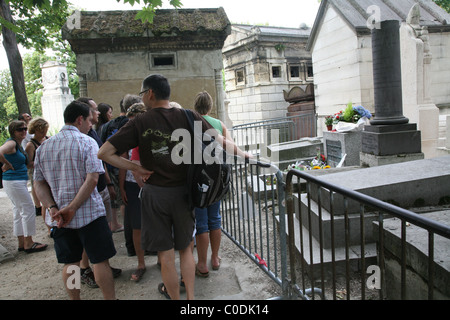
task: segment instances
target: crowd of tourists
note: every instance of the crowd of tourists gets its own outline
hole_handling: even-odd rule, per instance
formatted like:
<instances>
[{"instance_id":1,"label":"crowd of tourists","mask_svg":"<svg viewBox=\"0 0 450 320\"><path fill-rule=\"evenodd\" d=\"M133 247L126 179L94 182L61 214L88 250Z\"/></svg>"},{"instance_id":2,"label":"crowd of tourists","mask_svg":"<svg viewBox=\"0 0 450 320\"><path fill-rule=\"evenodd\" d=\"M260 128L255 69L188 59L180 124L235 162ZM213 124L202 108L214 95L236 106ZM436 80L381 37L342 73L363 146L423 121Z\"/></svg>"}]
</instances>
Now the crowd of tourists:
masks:
<instances>
[{"instance_id":1,"label":"crowd of tourists","mask_svg":"<svg viewBox=\"0 0 450 320\"><path fill-rule=\"evenodd\" d=\"M80 299L80 289L68 285L71 266L80 267L81 282L91 287L99 287L105 299L117 299L113 278L122 275L119 266L112 267L108 261L117 253L111 233L123 231L127 254L137 258L137 266L129 281L138 282L145 276L146 268L144 256L148 254L157 255L163 282L154 287L168 299L180 299L180 286L185 287L187 299L194 299L194 277L209 277L209 268L219 270L221 261L219 255L221 232L220 201L204 209L192 208L186 196L187 165L174 163L171 158L172 150L178 142L171 139L172 133L179 128L190 129L184 110L179 104L170 101L170 87L168 79L160 75L151 75L143 80L140 95L126 94L120 102L120 116L113 118L113 107L105 103L96 103L93 98L82 97L70 103L64 110L64 125L55 136L48 137L49 124L45 119L24 114L10 123L8 128L10 137L0 148L3 187L13 206L13 234L18 238L18 250L30 254L46 250L48 245L32 240L36 233L36 217L41 215L48 230L48 234L53 240L57 261L63 265L63 283L70 299ZM194 120L201 122L202 132L214 128L218 133L217 141L226 149L231 145L239 157L251 157L235 146L225 125L219 120L208 115L214 104L209 92L199 92L195 100ZM180 253L180 276L175 265L175 250ZM208 249L211 245L210 265L208 263ZM194 243L197 251L197 262L194 256ZM119 216L123 216L123 226L120 222ZM31 180L31 193L27 186Z\"/></svg>"}]
</instances>

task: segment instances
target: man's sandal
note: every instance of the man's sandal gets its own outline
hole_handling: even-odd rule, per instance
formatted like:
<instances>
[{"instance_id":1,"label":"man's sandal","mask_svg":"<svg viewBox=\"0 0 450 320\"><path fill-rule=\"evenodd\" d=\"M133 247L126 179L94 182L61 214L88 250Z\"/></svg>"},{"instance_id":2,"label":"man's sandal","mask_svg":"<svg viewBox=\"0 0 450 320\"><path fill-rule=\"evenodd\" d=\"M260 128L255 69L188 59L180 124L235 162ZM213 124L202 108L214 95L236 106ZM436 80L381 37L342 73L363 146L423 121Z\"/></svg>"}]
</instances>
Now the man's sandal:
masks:
<instances>
[{"instance_id":1,"label":"man's sandal","mask_svg":"<svg viewBox=\"0 0 450 320\"><path fill-rule=\"evenodd\" d=\"M158 286L158 291L162 294L168 299L171 300L171 298L168 293L167 290L167 289L164 284L165 283L160 283Z\"/></svg>"},{"instance_id":2,"label":"man's sandal","mask_svg":"<svg viewBox=\"0 0 450 320\"><path fill-rule=\"evenodd\" d=\"M132 281L139 282L142 278L145 272L146 272L146 268L145 267L143 268L139 268L134 272L133 272L130 280Z\"/></svg>"}]
</instances>

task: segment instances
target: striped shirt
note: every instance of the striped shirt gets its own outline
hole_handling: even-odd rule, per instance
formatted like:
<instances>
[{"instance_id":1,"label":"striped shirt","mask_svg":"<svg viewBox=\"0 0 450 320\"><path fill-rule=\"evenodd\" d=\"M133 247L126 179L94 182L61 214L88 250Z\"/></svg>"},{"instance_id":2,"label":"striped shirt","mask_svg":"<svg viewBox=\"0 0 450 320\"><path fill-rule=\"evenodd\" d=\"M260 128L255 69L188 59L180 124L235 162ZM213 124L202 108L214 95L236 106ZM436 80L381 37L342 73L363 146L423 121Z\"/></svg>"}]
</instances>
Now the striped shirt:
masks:
<instances>
[{"instance_id":1,"label":"striped shirt","mask_svg":"<svg viewBox=\"0 0 450 320\"><path fill-rule=\"evenodd\" d=\"M34 180L40 181L45 180L50 187L54 199L59 209L66 207L75 197L86 178L88 173L104 173L104 169L101 160L96 157L99 149L98 145L94 139L82 133L75 126L65 125L58 134L43 142L36 152L34 175ZM65 228L78 229L107 214L102 199L96 187L90 196L77 211L71 222Z\"/></svg>"}]
</instances>

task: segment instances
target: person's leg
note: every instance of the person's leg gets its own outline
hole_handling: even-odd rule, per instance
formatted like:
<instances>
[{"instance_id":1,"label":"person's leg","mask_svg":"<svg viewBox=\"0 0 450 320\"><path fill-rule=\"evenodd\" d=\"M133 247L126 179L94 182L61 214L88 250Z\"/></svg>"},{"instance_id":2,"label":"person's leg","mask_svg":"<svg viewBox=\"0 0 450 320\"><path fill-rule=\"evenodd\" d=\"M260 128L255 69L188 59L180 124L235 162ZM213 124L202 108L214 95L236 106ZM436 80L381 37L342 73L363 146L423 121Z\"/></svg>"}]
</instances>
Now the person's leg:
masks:
<instances>
[{"instance_id":1,"label":"person's leg","mask_svg":"<svg viewBox=\"0 0 450 320\"><path fill-rule=\"evenodd\" d=\"M180 257L180 266L181 272L185 286L186 290L187 300L194 300L194 294L195 272L195 260L192 251L192 246L190 245L184 249L179 251Z\"/></svg>"},{"instance_id":2,"label":"person's leg","mask_svg":"<svg viewBox=\"0 0 450 320\"><path fill-rule=\"evenodd\" d=\"M209 272L207 264L207 255L209 244L209 235L208 231L203 233L199 234L196 235L197 252L198 259L197 268L198 272L203 275L206 276Z\"/></svg>"},{"instance_id":3,"label":"person's leg","mask_svg":"<svg viewBox=\"0 0 450 320\"><path fill-rule=\"evenodd\" d=\"M179 300L180 298L179 287L179 283L178 276L175 264L175 253L174 249L170 249L170 250L158 252L161 264L161 274L164 285L167 292L172 300Z\"/></svg>"},{"instance_id":4,"label":"person's leg","mask_svg":"<svg viewBox=\"0 0 450 320\"><path fill-rule=\"evenodd\" d=\"M63 282L67 293L68 293L69 297L69 299L74 300L80 300L80 288L76 286L69 286L69 283L73 282L72 281L73 271L70 270L71 267L74 266L79 269L79 263L73 263L71 264L65 264L63 268L62 275Z\"/></svg>"},{"instance_id":5,"label":"person's leg","mask_svg":"<svg viewBox=\"0 0 450 320\"><path fill-rule=\"evenodd\" d=\"M220 261L219 252L221 240L221 229L218 229L210 231L209 235L211 244L211 264L213 268L213 270L218 270L220 266Z\"/></svg>"},{"instance_id":6,"label":"person's leg","mask_svg":"<svg viewBox=\"0 0 450 320\"><path fill-rule=\"evenodd\" d=\"M110 265L108 259L99 263L94 264L93 266L95 279L101 290L105 300L116 300L115 294L115 290L113 277Z\"/></svg>"},{"instance_id":7,"label":"person's leg","mask_svg":"<svg viewBox=\"0 0 450 320\"><path fill-rule=\"evenodd\" d=\"M93 266L95 281L102 291L104 299L115 299L115 291L112 271L108 260L113 257L116 253L113 240L112 235L105 217L100 217L84 227L78 230L78 232L84 248L89 259Z\"/></svg>"},{"instance_id":8,"label":"person's leg","mask_svg":"<svg viewBox=\"0 0 450 320\"><path fill-rule=\"evenodd\" d=\"M27 180L20 180L6 181L3 182L6 193L13 205L13 225L14 227L13 234L18 237L18 242L19 248L30 249L34 243L32 236L36 234L34 203L33 202L27 188ZM37 250L47 246L40 244L34 247Z\"/></svg>"},{"instance_id":9,"label":"person's leg","mask_svg":"<svg viewBox=\"0 0 450 320\"><path fill-rule=\"evenodd\" d=\"M141 244L141 230L139 229L133 229L133 240L136 253L138 262L137 271L135 272L139 272L139 270L145 270L146 266L145 265L145 251L142 249ZM134 280L140 280L136 274L132 274L131 279Z\"/></svg>"},{"instance_id":10,"label":"person's leg","mask_svg":"<svg viewBox=\"0 0 450 320\"><path fill-rule=\"evenodd\" d=\"M220 261L219 252L221 240L221 226L220 205L220 201L219 201L208 207L208 226L210 231L209 235L211 246L211 264L214 270L218 270L220 266Z\"/></svg>"},{"instance_id":11,"label":"person's leg","mask_svg":"<svg viewBox=\"0 0 450 320\"><path fill-rule=\"evenodd\" d=\"M207 255L209 244L208 221L208 217L207 208L199 209L201 208L195 208L196 228L196 239L197 255L198 259L197 266L198 271L205 276L208 274Z\"/></svg>"}]
</instances>

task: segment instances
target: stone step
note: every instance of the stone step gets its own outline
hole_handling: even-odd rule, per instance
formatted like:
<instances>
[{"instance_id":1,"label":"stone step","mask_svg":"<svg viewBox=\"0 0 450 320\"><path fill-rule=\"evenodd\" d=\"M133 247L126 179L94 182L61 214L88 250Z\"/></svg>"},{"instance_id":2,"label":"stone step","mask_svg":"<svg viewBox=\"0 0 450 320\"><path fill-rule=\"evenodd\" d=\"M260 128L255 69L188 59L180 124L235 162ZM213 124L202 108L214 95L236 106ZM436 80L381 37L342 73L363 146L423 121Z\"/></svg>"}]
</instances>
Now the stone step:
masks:
<instances>
[{"instance_id":1,"label":"stone step","mask_svg":"<svg viewBox=\"0 0 450 320\"><path fill-rule=\"evenodd\" d=\"M334 220L331 213L324 208L319 212L319 205L314 201L308 202L307 194L301 194L301 200L298 202L298 194L294 195L294 208L296 215L298 225L300 216L301 218L301 224L310 230L314 239L319 239L322 233L323 246L328 249L332 247L332 235L331 237L332 225L334 230L334 247L346 246L346 220L344 214L334 215ZM348 235L350 245L357 245L361 243L361 217L358 212L353 214L348 214ZM364 238L366 243L373 242L373 230L372 221L376 220L379 215L372 213L364 213ZM301 215L299 209L299 202L301 205Z\"/></svg>"},{"instance_id":2,"label":"stone step","mask_svg":"<svg viewBox=\"0 0 450 320\"><path fill-rule=\"evenodd\" d=\"M331 249L321 248L320 243L316 238L310 237L310 233L306 227L302 226L302 241L300 241L300 223L294 223L295 245L298 255L308 267L306 270L310 276L313 272L315 280L320 277L321 269L321 265L323 265L325 278L330 278L332 274L333 263L337 274L342 274L346 272L347 264L347 255L348 257L349 266L352 272L361 271L361 260L362 258L360 245L355 245L349 246L347 250L344 246L335 247L334 251ZM370 243L365 245L364 255L366 267L372 264L376 264L376 257L377 255L375 243ZM288 230L288 224L286 220L286 225L287 235L290 236ZM296 217L293 221L299 221Z\"/></svg>"}]
</instances>

